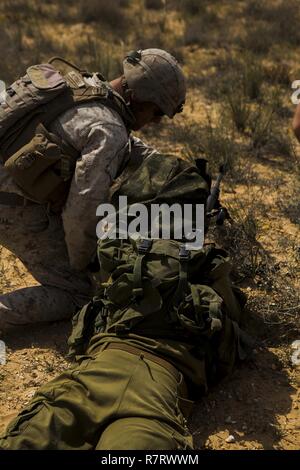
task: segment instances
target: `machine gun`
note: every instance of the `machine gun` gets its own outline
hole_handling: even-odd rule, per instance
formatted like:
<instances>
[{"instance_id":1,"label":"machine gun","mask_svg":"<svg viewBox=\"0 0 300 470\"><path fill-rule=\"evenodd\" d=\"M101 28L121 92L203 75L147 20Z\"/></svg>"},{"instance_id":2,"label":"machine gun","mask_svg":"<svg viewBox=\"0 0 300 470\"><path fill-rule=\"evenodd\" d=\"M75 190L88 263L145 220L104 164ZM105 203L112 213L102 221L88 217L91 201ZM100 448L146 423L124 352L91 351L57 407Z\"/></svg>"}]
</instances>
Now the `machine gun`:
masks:
<instances>
[{"instance_id":1,"label":"machine gun","mask_svg":"<svg viewBox=\"0 0 300 470\"><path fill-rule=\"evenodd\" d=\"M216 217L216 225L223 225L225 219L232 220L226 208L221 206L219 200L220 190L220 186L223 178L226 173L226 165L224 164L219 167L219 174L215 183L212 187L206 203L206 216L209 218Z\"/></svg>"}]
</instances>

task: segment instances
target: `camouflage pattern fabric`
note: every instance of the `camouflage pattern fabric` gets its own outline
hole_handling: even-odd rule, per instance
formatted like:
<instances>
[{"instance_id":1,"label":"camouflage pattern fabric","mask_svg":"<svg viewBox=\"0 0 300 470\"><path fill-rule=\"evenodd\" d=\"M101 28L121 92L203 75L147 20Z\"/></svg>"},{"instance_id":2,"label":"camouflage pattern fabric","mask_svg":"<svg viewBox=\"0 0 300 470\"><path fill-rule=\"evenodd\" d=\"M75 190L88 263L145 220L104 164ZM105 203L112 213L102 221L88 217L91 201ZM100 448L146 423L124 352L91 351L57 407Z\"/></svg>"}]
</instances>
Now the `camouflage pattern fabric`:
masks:
<instances>
[{"instance_id":1,"label":"camouflage pattern fabric","mask_svg":"<svg viewBox=\"0 0 300 470\"><path fill-rule=\"evenodd\" d=\"M53 321L71 317L75 310L86 302L92 294L92 285L87 272L78 272L70 267L61 217L48 215L45 206L37 205L22 207L11 207L0 204L0 245L4 246L18 257L40 285L21 289L5 294L0 295L0 330L4 330L10 326L46 321Z\"/></svg>"}]
</instances>

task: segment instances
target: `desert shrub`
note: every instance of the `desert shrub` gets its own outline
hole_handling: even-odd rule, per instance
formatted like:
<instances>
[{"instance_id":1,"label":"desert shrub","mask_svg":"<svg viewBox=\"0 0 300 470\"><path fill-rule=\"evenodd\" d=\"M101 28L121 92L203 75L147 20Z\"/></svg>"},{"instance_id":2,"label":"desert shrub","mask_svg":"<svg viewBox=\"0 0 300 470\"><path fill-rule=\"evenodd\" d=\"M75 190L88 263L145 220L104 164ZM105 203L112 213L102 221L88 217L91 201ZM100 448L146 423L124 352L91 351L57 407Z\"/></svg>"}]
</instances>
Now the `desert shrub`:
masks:
<instances>
[{"instance_id":1,"label":"desert shrub","mask_svg":"<svg viewBox=\"0 0 300 470\"><path fill-rule=\"evenodd\" d=\"M115 28L123 30L127 28L128 24L127 22L127 18L124 12L121 8L121 4L119 0L114 0L113 2L109 2L106 0L91 0L87 1L81 0L79 7L79 14L81 21L88 22L99 22L105 24L111 28Z\"/></svg>"},{"instance_id":2,"label":"desert shrub","mask_svg":"<svg viewBox=\"0 0 300 470\"><path fill-rule=\"evenodd\" d=\"M108 80L116 77L121 74L122 70L120 58L115 56L111 48L101 42L101 40L96 39L90 35L87 35L78 45L76 50L78 59L77 62L92 72L99 72Z\"/></svg>"},{"instance_id":3,"label":"desert shrub","mask_svg":"<svg viewBox=\"0 0 300 470\"><path fill-rule=\"evenodd\" d=\"M211 11L204 11L202 14L186 22L184 37L184 41L185 45L193 45L191 44L206 45L208 44L213 45L218 45L218 38L219 30L215 28L219 25L219 17L215 12Z\"/></svg>"},{"instance_id":4,"label":"desert shrub","mask_svg":"<svg viewBox=\"0 0 300 470\"><path fill-rule=\"evenodd\" d=\"M149 9L158 10L164 7L164 3L163 0L145 0L145 7Z\"/></svg>"},{"instance_id":5,"label":"desert shrub","mask_svg":"<svg viewBox=\"0 0 300 470\"><path fill-rule=\"evenodd\" d=\"M243 93L238 89L232 89L226 94L222 109L223 109L224 117L229 119L229 120L239 132L244 132L248 124L249 117L250 113L250 109L247 101Z\"/></svg>"},{"instance_id":6,"label":"desert shrub","mask_svg":"<svg viewBox=\"0 0 300 470\"><path fill-rule=\"evenodd\" d=\"M207 158L213 171L217 171L220 165L225 163L228 171L233 172L238 159L238 146L231 135L227 133L225 127L213 127L210 120L207 125L202 128L199 134L203 155Z\"/></svg>"},{"instance_id":7,"label":"desert shrub","mask_svg":"<svg viewBox=\"0 0 300 470\"><path fill-rule=\"evenodd\" d=\"M250 0L246 3L244 13L246 17L249 16L256 19L261 19L265 10L265 7L263 3L259 0Z\"/></svg>"},{"instance_id":8,"label":"desert shrub","mask_svg":"<svg viewBox=\"0 0 300 470\"><path fill-rule=\"evenodd\" d=\"M288 2L283 0L276 4L267 2L262 2L258 0L253 0L246 3L245 12L245 16L253 18L260 23L264 21L264 25L261 26L261 33L263 33L263 28L265 31L261 38L255 38L255 35L248 37L248 44L253 48L262 49L257 52L265 52L263 41L266 40L265 48L269 48L271 41L279 43L285 42L294 45L298 45L300 42L299 19L299 5L297 0L289 0Z\"/></svg>"},{"instance_id":9,"label":"desert shrub","mask_svg":"<svg viewBox=\"0 0 300 470\"><path fill-rule=\"evenodd\" d=\"M233 137L225 126L219 127L214 127L211 122L210 117L207 117L207 124L199 128L198 124L187 124L175 125L173 128L173 139L184 144L186 155L192 158L203 157L207 159L213 172L218 171L220 165L226 163L227 171L233 172L238 160L239 154L239 147Z\"/></svg>"},{"instance_id":10,"label":"desert shrub","mask_svg":"<svg viewBox=\"0 0 300 470\"><path fill-rule=\"evenodd\" d=\"M267 54L273 45L274 43L274 29L272 26L258 21L254 25L247 28L244 36L238 39L240 46L246 50L256 54Z\"/></svg>"},{"instance_id":11,"label":"desert shrub","mask_svg":"<svg viewBox=\"0 0 300 470\"><path fill-rule=\"evenodd\" d=\"M251 111L249 118L249 128L251 141L250 145L255 151L258 156L264 151L264 153L270 153L283 156L290 157L293 155L294 151L293 145L289 135L282 127L281 122L277 119L275 110L271 102L269 106L260 106L256 109Z\"/></svg>"},{"instance_id":12,"label":"desert shrub","mask_svg":"<svg viewBox=\"0 0 300 470\"><path fill-rule=\"evenodd\" d=\"M183 144L185 148L187 153L194 157L199 155L203 151L202 147L201 140L199 133L199 126L193 123L186 125L185 123L179 124L175 123L172 127L171 134L171 138L175 141Z\"/></svg>"},{"instance_id":13,"label":"desert shrub","mask_svg":"<svg viewBox=\"0 0 300 470\"><path fill-rule=\"evenodd\" d=\"M292 142L287 132L286 132L280 128L276 128L278 129L275 129L270 140L269 145L269 150L272 151L277 154L282 156L289 157L291 156L294 150L293 147Z\"/></svg>"},{"instance_id":14,"label":"desert shrub","mask_svg":"<svg viewBox=\"0 0 300 470\"><path fill-rule=\"evenodd\" d=\"M223 101L226 95L236 91L247 100L254 100L261 99L262 86L266 80L263 67L252 54L241 54L233 57L230 53L225 56L214 60L208 65L214 67L213 73L199 80L199 85L202 85L208 97L212 99L218 99Z\"/></svg>"},{"instance_id":15,"label":"desert shrub","mask_svg":"<svg viewBox=\"0 0 300 470\"><path fill-rule=\"evenodd\" d=\"M252 58L246 57L246 60L243 62L241 74L241 78L244 94L247 97L251 100L257 100L260 96L261 92L261 88L265 78L264 75L264 71L260 63Z\"/></svg>"},{"instance_id":16,"label":"desert shrub","mask_svg":"<svg viewBox=\"0 0 300 470\"><path fill-rule=\"evenodd\" d=\"M192 15L197 15L204 12L204 3L203 1L195 0L180 0L176 3L182 12Z\"/></svg>"},{"instance_id":17,"label":"desert shrub","mask_svg":"<svg viewBox=\"0 0 300 470\"><path fill-rule=\"evenodd\" d=\"M234 273L236 278L240 281L246 278L253 278L257 272L258 268L260 264L261 254L260 246L257 240L259 228L257 215L255 213L254 204L246 209L244 209L243 205L236 199L233 204L229 204L228 209L234 223L228 228L227 235L227 247L234 262Z\"/></svg>"},{"instance_id":18,"label":"desert shrub","mask_svg":"<svg viewBox=\"0 0 300 470\"><path fill-rule=\"evenodd\" d=\"M285 63L277 63L277 64L265 67L264 70L264 75L266 79L267 80L273 84L277 84L286 86L290 87L291 81L290 71L290 67Z\"/></svg>"},{"instance_id":19,"label":"desert shrub","mask_svg":"<svg viewBox=\"0 0 300 470\"><path fill-rule=\"evenodd\" d=\"M274 111L261 106L255 110L251 111L251 115L249 118L249 126L251 138L251 145L254 149L259 150L269 144L272 138L273 130Z\"/></svg>"},{"instance_id":20,"label":"desert shrub","mask_svg":"<svg viewBox=\"0 0 300 470\"><path fill-rule=\"evenodd\" d=\"M278 85L273 86L267 85L264 90L263 97L263 102L267 105L265 106L271 107L279 118L291 119L293 115L292 109L288 106L286 106L286 91L284 90Z\"/></svg>"}]
</instances>

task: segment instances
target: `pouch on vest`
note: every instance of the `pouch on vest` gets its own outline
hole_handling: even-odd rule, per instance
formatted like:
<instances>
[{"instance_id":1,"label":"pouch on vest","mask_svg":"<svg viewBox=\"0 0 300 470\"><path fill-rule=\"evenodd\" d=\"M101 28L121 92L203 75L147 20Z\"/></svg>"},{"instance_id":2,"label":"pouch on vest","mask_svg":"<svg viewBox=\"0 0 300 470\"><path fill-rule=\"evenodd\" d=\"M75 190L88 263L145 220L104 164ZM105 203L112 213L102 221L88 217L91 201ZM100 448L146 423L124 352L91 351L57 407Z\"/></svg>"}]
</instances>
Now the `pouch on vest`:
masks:
<instances>
[{"instance_id":1,"label":"pouch on vest","mask_svg":"<svg viewBox=\"0 0 300 470\"><path fill-rule=\"evenodd\" d=\"M41 123L37 128L36 133L32 140L13 155L6 161L5 167L28 198L40 203L50 203L54 206L59 203L63 204L69 188L69 181L74 171L77 155L70 147L54 134L48 132Z\"/></svg>"},{"instance_id":2,"label":"pouch on vest","mask_svg":"<svg viewBox=\"0 0 300 470\"><path fill-rule=\"evenodd\" d=\"M96 318L101 310L103 306L102 300L98 297L94 297L90 302L83 307L73 316L72 321L72 332L68 340L69 351L68 352L68 358L75 359L76 356L84 354L87 346L94 332L94 326Z\"/></svg>"},{"instance_id":3,"label":"pouch on vest","mask_svg":"<svg viewBox=\"0 0 300 470\"><path fill-rule=\"evenodd\" d=\"M4 102L0 105L0 140L4 137L9 129L21 119L39 106L51 101L68 88L68 84L61 74L50 64L40 64L32 66L27 69L27 74L12 84L6 91Z\"/></svg>"}]
</instances>

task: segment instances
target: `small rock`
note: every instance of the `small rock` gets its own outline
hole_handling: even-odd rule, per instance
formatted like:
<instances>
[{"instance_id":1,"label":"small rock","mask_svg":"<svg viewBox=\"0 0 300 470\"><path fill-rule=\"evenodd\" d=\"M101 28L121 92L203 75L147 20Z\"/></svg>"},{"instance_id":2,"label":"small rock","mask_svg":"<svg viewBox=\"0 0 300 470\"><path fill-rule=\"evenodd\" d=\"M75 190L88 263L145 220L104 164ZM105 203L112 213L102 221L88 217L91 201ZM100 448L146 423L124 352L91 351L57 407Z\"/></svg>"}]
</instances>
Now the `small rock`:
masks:
<instances>
[{"instance_id":1,"label":"small rock","mask_svg":"<svg viewBox=\"0 0 300 470\"><path fill-rule=\"evenodd\" d=\"M276 370L277 368L275 364L272 364L271 366L272 370Z\"/></svg>"},{"instance_id":2,"label":"small rock","mask_svg":"<svg viewBox=\"0 0 300 470\"><path fill-rule=\"evenodd\" d=\"M226 439L226 441L225 439L226 443L231 443L235 442L235 437L233 435L229 435Z\"/></svg>"},{"instance_id":3,"label":"small rock","mask_svg":"<svg viewBox=\"0 0 300 470\"><path fill-rule=\"evenodd\" d=\"M245 423L242 427L242 430L245 431L247 430L247 426Z\"/></svg>"},{"instance_id":4,"label":"small rock","mask_svg":"<svg viewBox=\"0 0 300 470\"><path fill-rule=\"evenodd\" d=\"M300 340L297 340L293 342L291 346L294 351L291 357L291 361L293 366L299 366L300 364Z\"/></svg>"},{"instance_id":5,"label":"small rock","mask_svg":"<svg viewBox=\"0 0 300 470\"><path fill-rule=\"evenodd\" d=\"M32 390L30 391L25 394L25 398L27 399L31 399L34 395L35 394L35 390Z\"/></svg>"},{"instance_id":6,"label":"small rock","mask_svg":"<svg viewBox=\"0 0 300 470\"><path fill-rule=\"evenodd\" d=\"M229 416L225 418L225 423L227 424L231 424L232 423L232 419L231 416Z\"/></svg>"}]
</instances>

